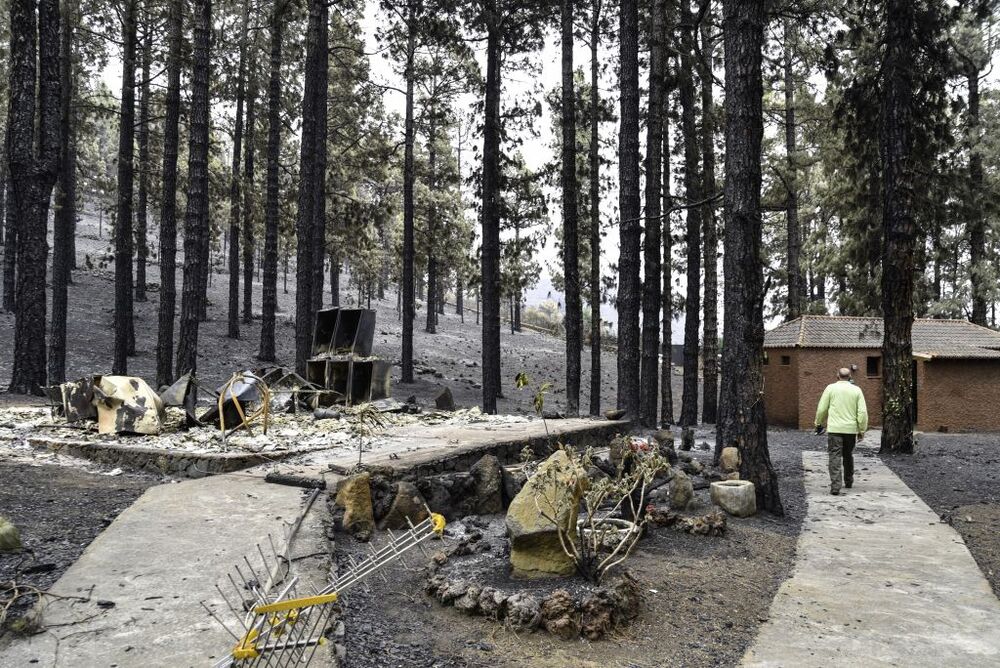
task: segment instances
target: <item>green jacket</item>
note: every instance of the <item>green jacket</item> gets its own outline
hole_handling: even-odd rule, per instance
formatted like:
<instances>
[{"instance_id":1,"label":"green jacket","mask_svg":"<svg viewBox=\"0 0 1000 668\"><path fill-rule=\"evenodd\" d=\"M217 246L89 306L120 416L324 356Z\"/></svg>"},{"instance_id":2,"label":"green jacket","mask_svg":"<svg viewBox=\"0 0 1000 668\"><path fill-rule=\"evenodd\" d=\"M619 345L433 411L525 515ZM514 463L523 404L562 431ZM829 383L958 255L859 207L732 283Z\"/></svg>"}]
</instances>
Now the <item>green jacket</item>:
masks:
<instances>
[{"instance_id":1,"label":"green jacket","mask_svg":"<svg viewBox=\"0 0 1000 668\"><path fill-rule=\"evenodd\" d=\"M819 426L826 422L828 433L853 434L864 433L868 427L868 417L866 405L863 393L860 388L846 380L827 385L818 405L815 423Z\"/></svg>"}]
</instances>

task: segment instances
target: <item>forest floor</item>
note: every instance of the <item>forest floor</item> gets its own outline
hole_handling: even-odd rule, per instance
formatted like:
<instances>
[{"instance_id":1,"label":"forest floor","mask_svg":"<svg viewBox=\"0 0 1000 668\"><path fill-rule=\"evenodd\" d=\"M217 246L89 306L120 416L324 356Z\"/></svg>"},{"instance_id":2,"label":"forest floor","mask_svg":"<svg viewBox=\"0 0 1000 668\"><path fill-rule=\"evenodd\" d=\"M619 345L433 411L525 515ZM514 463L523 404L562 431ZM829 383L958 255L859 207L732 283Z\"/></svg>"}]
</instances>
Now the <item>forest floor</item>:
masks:
<instances>
[{"instance_id":1,"label":"forest floor","mask_svg":"<svg viewBox=\"0 0 1000 668\"><path fill-rule=\"evenodd\" d=\"M458 406L472 407L481 403L481 327L476 321L473 300L463 319L451 304L440 317L436 335L425 333L426 313L419 299L414 329L415 383L400 385L401 323L396 310L396 293L390 289L383 300L372 300L371 306L377 313L373 354L392 362L393 394L402 400L414 394L425 405L444 387L449 387ZM66 377L72 379L109 372L112 363L114 300L114 266L110 228L85 209L78 224L77 263L69 293ZM208 319L199 326L199 379L214 387L226 382L233 373L263 365L256 359L260 341L261 282L257 274L253 286L254 322L240 324L240 340L227 338L228 273L212 273L208 290ZM501 334L503 397L497 405L501 413L532 413L532 389L515 390L514 377L523 370L537 383L549 382L553 385L546 401L546 410L561 410L565 400L565 343L562 339L529 331L513 333L505 322ZM135 303L136 356L129 358L129 373L155 384L159 270L155 255L155 226L149 232L151 258L147 268L147 301ZM289 269L286 286L279 266L277 321L275 343L278 364L294 368L294 267ZM614 352L603 351L601 410L615 406L617 362ZM590 348L582 351L582 375L580 405L585 412L589 406ZM346 274L342 278L341 304L357 305L358 293ZM13 341L14 315L0 312L0 341ZM10 355L0 355L0 389L9 385L12 361ZM38 398L16 397L0 392L0 403L39 403ZM675 412L680 413L680 376L674 376ZM178 283L184 255L178 252ZM329 284L325 285L325 303L329 303Z\"/></svg>"}]
</instances>

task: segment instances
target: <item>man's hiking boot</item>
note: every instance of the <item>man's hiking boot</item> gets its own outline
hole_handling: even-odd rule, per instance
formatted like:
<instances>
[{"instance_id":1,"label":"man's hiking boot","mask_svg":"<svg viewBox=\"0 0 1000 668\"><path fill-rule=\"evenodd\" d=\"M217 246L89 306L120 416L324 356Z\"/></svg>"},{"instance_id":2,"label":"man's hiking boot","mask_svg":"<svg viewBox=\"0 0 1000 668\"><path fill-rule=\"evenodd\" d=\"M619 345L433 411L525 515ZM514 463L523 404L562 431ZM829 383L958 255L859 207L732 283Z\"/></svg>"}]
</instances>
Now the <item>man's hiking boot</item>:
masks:
<instances>
[{"instance_id":1,"label":"man's hiking boot","mask_svg":"<svg viewBox=\"0 0 1000 668\"><path fill-rule=\"evenodd\" d=\"M831 494L834 495L838 495L840 494L840 490L838 489L833 489L832 487L831 492Z\"/></svg>"},{"instance_id":2,"label":"man's hiking boot","mask_svg":"<svg viewBox=\"0 0 1000 668\"><path fill-rule=\"evenodd\" d=\"M853 481L847 481L844 486L845 488L850 489L853 487Z\"/></svg>"}]
</instances>

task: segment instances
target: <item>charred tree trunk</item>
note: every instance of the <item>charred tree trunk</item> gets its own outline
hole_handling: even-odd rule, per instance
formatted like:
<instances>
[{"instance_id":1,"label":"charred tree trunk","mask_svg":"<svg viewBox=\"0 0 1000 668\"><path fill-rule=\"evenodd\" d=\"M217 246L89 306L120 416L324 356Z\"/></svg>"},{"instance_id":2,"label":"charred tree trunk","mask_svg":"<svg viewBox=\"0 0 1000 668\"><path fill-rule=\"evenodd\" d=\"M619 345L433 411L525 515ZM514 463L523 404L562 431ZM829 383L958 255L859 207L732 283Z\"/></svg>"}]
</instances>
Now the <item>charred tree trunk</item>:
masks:
<instances>
[{"instance_id":1,"label":"charred tree trunk","mask_svg":"<svg viewBox=\"0 0 1000 668\"><path fill-rule=\"evenodd\" d=\"M207 274L205 266L209 241L208 200L208 165L210 108L209 99L210 49L212 18L211 0L193 0L194 11L191 92L188 168L188 192L185 218L184 261L182 300L177 360L177 375L197 371L198 339L200 317L206 296Z\"/></svg>"},{"instance_id":2,"label":"charred tree trunk","mask_svg":"<svg viewBox=\"0 0 1000 668\"><path fill-rule=\"evenodd\" d=\"M427 224L428 256L428 285L426 305L426 318L425 331L432 334L436 333L438 298L439 287L438 264L436 258L436 219L437 213L432 202ZM429 114L430 118L428 126L428 185L430 192L435 192L437 187L436 156L436 134L435 111L432 106Z\"/></svg>"},{"instance_id":3,"label":"charred tree trunk","mask_svg":"<svg viewBox=\"0 0 1000 668\"><path fill-rule=\"evenodd\" d=\"M739 448L741 455L740 477L754 483L758 508L780 515L784 513L779 494L778 480L769 458L763 396L763 355L764 325L763 318L762 219L760 204L761 178L761 146L763 134L763 87L761 67L765 17L764 0L723 0L726 97L725 102L725 158L724 309L723 392L716 450L716 457L726 445Z\"/></svg>"},{"instance_id":4,"label":"charred tree trunk","mask_svg":"<svg viewBox=\"0 0 1000 668\"><path fill-rule=\"evenodd\" d=\"M243 136L244 91L249 45L250 2L244 8L242 39L239 56L236 98L236 113L234 123L230 193L230 221L228 257L229 270L228 325L227 337L235 339L240 338L239 318L240 246L240 224L242 216L241 205L242 186L240 173ZM247 184L247 190L251 189L253 185Z\"/></svg>"},{"instance_id":5,"label":"charred tree trunk","mask_svg":"<svg viewBox=\"0 0 1000 668\"><path fill-rule=\"evenodd\" d=\"M415 126L414 115L414 63L416 43L415 34L415 4L411 3L407 11L407 38L405 80L406 85L405 104L405 129L403 204L404 209L403 222L402 295L402 356L401 383L414 383L413 358L413 323L415 316L414 218L414 188L415 184L414 159Z\"/></svg>"},{"instance_id":6,"label":"charred tree trunk","mask_svg":"<svg viewBox=\"0 0 1000 668\"><path fill-rule=\"evenodd\" d=\"M967 202L969 209L970 275L972 298L971 322L983 326L987 326L986 282L984 275L989 275L988 269L985 265L986 252L985 235L986 225L983 207L983 161L980 146L981 137L980 120L980 93L979 86L980 72L978 66L969 66L967 72L968 94L968 134L970 143L969 166L969 187L970 191Z\"/></svg>"},{"instance_id":7,"label":"charred tree trunk","mask_svg":"<svg viewBox=\"0 0 1000 668\"><path fill-rule=\"evenodd\" d=\"M663 119L663 90L665 70L664 48L665 30L665 0L656 0L652 4L650 43L649 94L647 124L645 191L645 234L643 242L644 256L643 261L644 277L642 303L642 341L640 391L640 421L643 426L653 427L657 425L660 337L661 280L661 184Z\"/></svg>"},{"instance_id":8,"label":"charred tree trunk","mask_svg":"<svg viewBox=\"0 0 1000 668\"><path fill-rule=\"evenodd\" d=\"M561 150L562 176L563 269L565 289L566 375L566 413L571 416L579 414L582 340L582 313L579 270L577 159L576 104L574 82L573 49L574 45L573 0L561 0L561 91L562 97L561 120L562 142Z\"/></svg>"},{"instance_id":9,"label":"charred tree trunk","mask_svg":"<svg viewBox=\"0 0 1000 668\"><path fill-rule=\"evenodd\" d=\"M63 9L60 54L60 151L58 181L56 190L51 281L52 285L52 319L49 335L48 366L48 383L53 384L65 382L65 373L68 287L73 264L70 255L76 215L76 172L75 121L73 114L74 78L73 74L75 55L74 50L75 6L71 3L65 3Z\"/></svg>"},{"instance_id":10,"label":"charred tree trunk","mask_svg":"<svg viewBox=\"0 0 1000 668\"><path fill-rule=\"evenodd\" d=\"M339 297L340 289L340 274L341 266L340 261L335 253L330 253L330 274L331 296L331 305L335 307L341 306Z\"/></svg>"},{"instance_id":11,"label":"charred tree trunk","mask_svg":"<svg viewBox=\"0 0 1000 668\"><path fill-rule=\"evenodd\" d=\"M701 303L700 297L701 275L701 208L691 207L686 210L686 269L687 281L685 307L683 386L680 424L686 427L696 424L698 420L699 338ZM698 173L700 159L696 120L694 71L696 46L695 42L694 17L690 9L690 0L681 0L681 59L679 93L682 110L682 130L684 145L684 181L685 197L689 204L701 199L701 180Z\"/></svg>"},{"instance_id":12,"label":"charred tree trunk","mask_svg":"<svg viewBox=\"0 0 1000 668\"><path fill-rule=\"evenodd\" d=\"M284 10L287 0L275 0L271 23L271 36L268 91L268 130L266 166L265 241L264 245L262 275L262 321L260 345L258 357L263 361L275 361L275 316L277 304L278 221L279 215L279 177L281 105L281 77Z\"/></svg>"},{"instance_id":13,"label":"charred tree trunk","mask_svg":"<svg viewBox=\"0 0 1000 668\"><path fill-rule=\"evenodd\" d=\"M619 328L618 345L618 375L617 404L632 420L639 417L640 342L639 317L641 292L640 271L641 229L640 221L641 213L639 174L639 101L638 78L638 12L636 0L621 0L619 9L620 73L619 186L620 238L619 274L617 304Z\"/></svg>"},{"instance_id":14,"label":"charred tree trunk","mask_svg":"<svg viewBox=\"0 0 1000 668\"><path fill-rule=\"evenodd\" d=\"M159 386L169 385L173 380L173 338L176 298L176 203L180 93L183 5L181 0L173 0L169 6L168 24L167 88L165 102L162 181L162 196L160 220L160 298L158 316L157 367L157 382Z\"/></svg>"},{"instance_id":15,"label":"charred tree trunk","mask_svg":"<svg viewBox=\"0 0 1000 668\"><path fill-rule=\"evenodd\" d=\"M883 169L883 208L882 307L884 320L883 361L883 421L881 451L911 453L914 447L913 428L914 424L912 340L915 238L916 232L913 209L914 201L913 183L915 174L913 158L914 93L910 69L916 56L915 13L913 5L905 0L889 0L886 7L887 33L883 67L885 86L882 108L881 146Z\"/></svg>"},{"instance_id":16,"label":"charred tree trunk","mask_svg":"<svg viewBox=\"0 0 1000 668\"><path fill-rule=\"evenodd\" d=\"M500 150L501 34L498 0L486 0L487 52L487 67L485 85L485 116L483 139L481 288L482 304L482 366L483 412L491 414L497 413L497 399L501 395L500 324L500 195L499 190Z\"/></svg>"},{"instance_id":17,"label":"charred tree trunk","mask_svg":"<svg viewBox=\"0 0 1000 668\"><path fill-rule=\"evenodd\" d=\"M787 238L787 268L788 279L787 319L792 320L801 316L803 311L804 293L803 279L800 260L802 244L802 234L798 216L797 149L795 99L795 83L793 66L795 31L794 25L790 19L786 19L784 25L784 49L783 58L785 113L785 143L787 167L786 185L787 191L786 220Z\"/></svg>"},{"instance_id":18,"label":"charred tree trunk","mask_svg":"<svg viewBox=\"0 0 1000 668\"><path fill-rule=\"evenodd\" d=\"M668 92L664 90L664 103L663 108L664 128L662 134L662 195L666 214L663 219L661 233L663 246L662 269L662 311L661 380L660 391L661 397L660 416L661 426L668 427L674 423L674 410L672 380L673 375L672 360L673 288L672 260L673 248L672 217L669 213L673 205L670 177L671 166L670 159L670 143L668 121Z\"/></svg>"},{"instance_id":19,"label":"charred tree trunk","mask_svg":"<svg viewBox=\"0 0 1000 668\"><path fill-rule=\"evenodd\" d=\"M16 281L13 363L9 392L23 394L41 394L46 381L46 280L47 250L46 233L50 197L57 178L59 156L60 78L59 0L42 0L36 5L35 0L13 0L11 4L10 101L8 120L10 127L9 163L13 192L12 202L17 226Z\"/></svg>"},{"instance_id":20,"label":"charred tree trunk","mask_svg":"<svg viewBox=\"0 0 1000 668\"><path fill-rule=\"evenodd\" d=\"M315 94L312 99L315 114L314 173L312 216L312 269L311 306L309 316L310 330L309 334L311 351L312 328L316 314L323 304L324 269L326 256L326 184L328 127L327 112L329 66L328 4L325 0L317 2L319 15L317 31L315 66Z\"/></svg>"},{"instance_id":21,"label":"charred tree trunk","mask_svg":"<svg viewBox=\"0 0 1000 668\"><path fill-rule=\"evenodd\" d=\"M126 0L124 4L123 31L122 91L119 130L117 190L117 204L114 236L115 240L114 260L115 268L114 344L112 372L117 375L128 375L128 357L134 350L133 299L133 275L132 271L133 249L132 233L134 184L135 84L137 41L137 22L138 0Z\"/></svg>"},{"instance_id":22,"label":"charred tree trunk","mask_svg":"<svg viewBox=\"0 0 1000 668\"><path fill-rule=\"evenodd\" d=\"M243 323L250 324L253 318L254 232L255 155L257 83L257 43L255 38L248 46L247 57L247 64L249 79L246 102L245 144L243 184L242 230L243 288Z\"/></svg>"},{"instance_id":23,"label":"charred tree trunk","mask_svg":"<svg viewBox=\"0 0 1000 668\"><path fill-rule=\"evenodd\" d=\"M601 341L602 331L600 282L601 278L600 259L601 236L600 223L600 145L599 122L599 49L601 29L601 1L593 0L590 24L590 132L589 159L590 235L591 257L590 272L591 350L590 399L589 414L596 416L601 414Z\"/></svg>"},{"instance_id":24,"label":"charred tree trunk","mask_svg":"<svg viewBox=\"0 0 1000 668\"><path fill-rule=\"evenodd\" d=\"M150 74L152 54L153 22L147 11L144 11L140 92L139 105L138 148L139 166L135 236L136 260L135 289L135 301L146 302L146 284L148 249L147 241L148 207L148 197L150 177L150 157L149 142Z\"/></svg>"},{"instance_id":25,"label":"charred tree trunk","mask_svg":"<svg viewBox=\"0 0 1000 668\"><path fill-rule=\"evenodd\" d=\"M704 290L703 313L703 359L702 419L704 423L713 424L717 422L718 389L718 231L714 205L708 204L702 212L703 226ZM701 77L703 166L703 193L706 198L712 196L716 190L715 159L715 134L716 130L713 87L714 75L714 44L708 19L701 24L702 56L700 63L703 72Z\"/></svg>"},{"instance_id":26,"label":"charred tree trunk","mask_svg":"<svg viewBox=\"0 0 1000 668\"><path fill-rule=\"evenodd\" d=\"M16 280L17 230L17 220L18 208L15 201L13 176L10 175L5 189L7 194L7 204L4 218L2 222L5 230L4 238L5 240L3 262L3 298L2 309L7 312L14 312L15 308ZM8 134L11 129L8 125Z\"/></svg>"}]
</instances>

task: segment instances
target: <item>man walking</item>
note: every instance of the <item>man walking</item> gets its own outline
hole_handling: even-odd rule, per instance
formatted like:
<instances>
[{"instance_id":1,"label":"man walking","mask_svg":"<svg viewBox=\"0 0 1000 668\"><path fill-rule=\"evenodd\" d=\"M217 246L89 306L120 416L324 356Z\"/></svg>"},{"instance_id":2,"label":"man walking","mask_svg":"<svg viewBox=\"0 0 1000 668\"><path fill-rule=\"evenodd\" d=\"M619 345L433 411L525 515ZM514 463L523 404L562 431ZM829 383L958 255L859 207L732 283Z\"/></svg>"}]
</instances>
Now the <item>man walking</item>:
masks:
<instances>
[{"instance_id":1,"label":"man walking","mask_svg":"<svg viewBox=\"0 0 1000 668\"><path fill-rule=\"evenodd\" d=\"M818 405L815 423L817 435L823 433L825 424L828 437L829 471L831 480L831 494L838 495L842 487L851 488L853 484L854 465L853 452L857 441L862 440L869 423L863 391L851 382L851 369L841 367L838 371L838 381L826 387Z\"/></svg>"}]
</instances>

